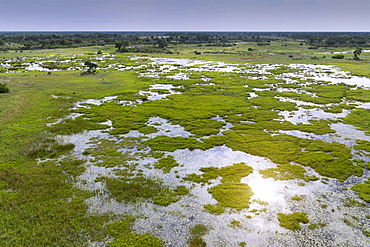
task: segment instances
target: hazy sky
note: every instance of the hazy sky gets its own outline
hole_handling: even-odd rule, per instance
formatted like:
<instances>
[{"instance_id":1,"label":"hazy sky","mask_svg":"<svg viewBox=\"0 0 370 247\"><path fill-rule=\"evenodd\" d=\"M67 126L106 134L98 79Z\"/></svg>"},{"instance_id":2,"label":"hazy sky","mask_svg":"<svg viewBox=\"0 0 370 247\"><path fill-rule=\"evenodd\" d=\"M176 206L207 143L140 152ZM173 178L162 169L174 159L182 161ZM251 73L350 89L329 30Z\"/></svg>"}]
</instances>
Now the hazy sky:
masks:
<instances>
[{"instance_id":1,"label":"hazy sky","mask_svg":"<svg viewBox=\"0 0 370 247\"><path fill-rule=\"evenodd\" d=\"M191 30L198 31L370 31L370 0L0 0L0 31L145 31L149 30L154 31L170 30L175 31L187 31Z\"/></svg>"}]
</instances>

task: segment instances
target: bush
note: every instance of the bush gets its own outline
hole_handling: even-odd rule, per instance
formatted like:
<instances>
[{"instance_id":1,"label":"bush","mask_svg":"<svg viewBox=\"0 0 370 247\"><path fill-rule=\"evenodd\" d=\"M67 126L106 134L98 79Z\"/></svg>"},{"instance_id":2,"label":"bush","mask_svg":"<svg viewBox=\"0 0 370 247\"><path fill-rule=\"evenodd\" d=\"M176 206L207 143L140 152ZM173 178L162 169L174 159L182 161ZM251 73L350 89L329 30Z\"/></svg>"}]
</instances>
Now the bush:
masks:
<instances>
[{"instance_id":1,"label":"bush","mask_svg":"<svg viewBox=\"0 0 370 247\"><path fill-rule=\"evenodd\" d=\"M0 93L8 93L9 91L9 89L5 83L0 83Z\"/></svg>"},{"instance_id":2,"label":"bush","mask_svg":"<svg viewBox=\"0 0 370 247\"><path fill-rule=\"evenodd\" d=\"M343 55L338 54L331 57L334 59L343 59L344 57L344 55Z\"/></svg>"}]
</instances>

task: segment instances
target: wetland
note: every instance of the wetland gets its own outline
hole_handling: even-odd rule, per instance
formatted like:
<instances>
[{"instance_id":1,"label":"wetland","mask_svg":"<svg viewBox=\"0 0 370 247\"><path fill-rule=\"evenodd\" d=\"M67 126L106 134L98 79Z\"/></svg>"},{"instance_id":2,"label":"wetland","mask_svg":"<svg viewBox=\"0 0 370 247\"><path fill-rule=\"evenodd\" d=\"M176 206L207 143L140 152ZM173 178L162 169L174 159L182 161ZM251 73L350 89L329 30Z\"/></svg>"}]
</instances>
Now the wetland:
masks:
<instances>
[{"instance_id":1,"label":"wetland","mask_svg":"<svg viewBox=\"0 0 370 247\"><path fill-rule=\"evenodd\" d=\"M364 75L369 65L368 61L304 60L284 60L269 47L262 51L259 60L245 58L237 53L253 44L244 43L228 48L230 55L208 54L194 55L194 47L182 46L179 54L118 53L113 46L61 49L44 53L40 51L7 54L0 58L0 82L6 84L10 90L0 95L1 150L0 169L1 228L0 242L5 246L364 246L370 245L370 79ZM87 60L97 65L95 74L81 75ZM364 59L370 53L363 51Z\"/></svg>"}]
</instances>

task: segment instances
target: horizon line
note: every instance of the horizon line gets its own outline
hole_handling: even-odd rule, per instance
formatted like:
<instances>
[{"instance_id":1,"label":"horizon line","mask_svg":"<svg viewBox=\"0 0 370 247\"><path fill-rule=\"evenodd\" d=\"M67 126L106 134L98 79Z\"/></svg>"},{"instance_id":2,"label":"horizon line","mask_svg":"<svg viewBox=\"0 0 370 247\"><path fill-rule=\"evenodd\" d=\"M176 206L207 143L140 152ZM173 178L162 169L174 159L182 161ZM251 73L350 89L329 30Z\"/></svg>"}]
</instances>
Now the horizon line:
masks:
<instances>
[{"instance_id":1,"label":"horizon line","mask_svg":"<svg viewBox=\"0 0 370 247\"><path fill-rule=\"evenodd\" d=\"M0 34L2 32L355 32L370 32L370 30L0 30Z\"/></svg>"}]
</instances>

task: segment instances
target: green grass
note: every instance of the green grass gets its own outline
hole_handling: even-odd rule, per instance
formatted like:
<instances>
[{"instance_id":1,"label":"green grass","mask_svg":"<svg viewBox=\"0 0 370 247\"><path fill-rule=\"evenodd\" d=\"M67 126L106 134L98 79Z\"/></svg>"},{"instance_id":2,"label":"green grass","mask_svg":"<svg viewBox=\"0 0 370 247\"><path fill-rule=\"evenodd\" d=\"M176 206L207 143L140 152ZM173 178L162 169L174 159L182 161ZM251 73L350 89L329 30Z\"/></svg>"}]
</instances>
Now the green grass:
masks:
<instances>
[{"instance_id":1,"label":"green grass","mask_svg":"<svg viewBox=\"0 0 370 247\"><path fill-rule=\"evenodd\" d=\"M55 124L51 126L49 131L52 133L62 135L68 135L80 133L86 130L90 130L105 129L109 127L108 125L99 124L91 122L87 120L82 117L78 117L74 119L66 119L59 123Z\"/></svg>"},{"instance_id":2,"label":"green grass","mask_svg":"<svg viewBox=\"0 0 370 247\"><path fill-rule=\"evenodd\" d=\"M343 119L343 122L347 124L350 124L366 132L367 135L370 135L370 109L366 109L361 108L351 111L351 112L348 116Z\"/></svg>"},{"instance_id":3,"label":"green grass","mask_svg":"<svg viewBox=\"0 0 370 247\"><path fill-rule=\"evenodd\" d=\"M204 144L194 139L186 137L170 137L166 136L162 135L164 136L158 136L154 138L144 142L142 143L146 144L152 148L152 149L162 151L168 151L172 152L178 149L183 149L187 148L192 150L197 149L204 149L210 148Z\"/></svg>"},{"instance_id":4,"label":"green grass","mask_svg":"<svg viewBox=\"0 0 370 247\"><path fill-rule=\"evenodd\" d=\"M146 246L157 247L164 246L161 240L151 234L147 233L143 234L139 234L131 231L131 226L136 219L133 217L127 217L120 221L116 222L109 225L106 231L108 235L114 238L114 241L108 244L107 246L112 247L121 247L128 246L137 247Z\"/></svg>"},{"instance_id":5,"label":"green grass","mask_svg":"<svg viewBox=\"0 0 370 247\"><path fill-rule=\"evenodd\" d=\"M156 204L162 206L167 206L180 200L182 196L187 194L190 192L183 186L179 186L174 189L164 185L161 181L141 176L135 176L137 177L126 178L128 177L114 178L110 178L106 177L100 180L104 180L113 198L114 198L119 202L134 202L151 199Z\"/></svg>"},{"instance_id":6,"label":"green grass","mask_svg":"<svg viewBox=\"0 0 370 247\"><path fill-rule=\"evenodd\" d=\"M83 246L88 239L93 239L96 233L102 230L104 218L86 215L87 208L83 201L89 197L89 193L83 192L73 188L72 183L66 183L81 173L85 169L82 167L83 161L73 160L63 160L60 166L56 166L53 162L45 162L35 167L35 169L23 167L17 167L13 165L2 165L0 170L1 190L1 216L0 218L1 228L0 242L2 246Z\"/></svg>"}]
</instances>

